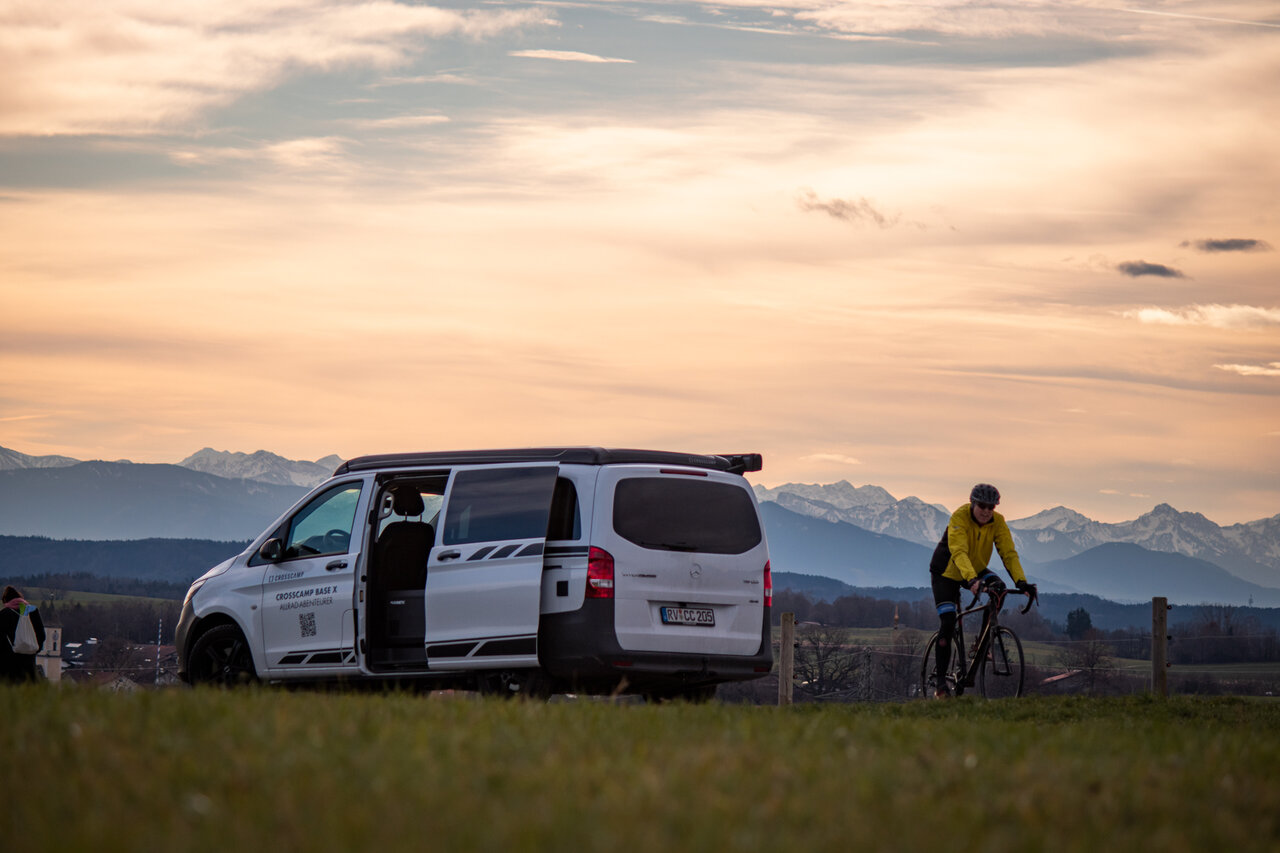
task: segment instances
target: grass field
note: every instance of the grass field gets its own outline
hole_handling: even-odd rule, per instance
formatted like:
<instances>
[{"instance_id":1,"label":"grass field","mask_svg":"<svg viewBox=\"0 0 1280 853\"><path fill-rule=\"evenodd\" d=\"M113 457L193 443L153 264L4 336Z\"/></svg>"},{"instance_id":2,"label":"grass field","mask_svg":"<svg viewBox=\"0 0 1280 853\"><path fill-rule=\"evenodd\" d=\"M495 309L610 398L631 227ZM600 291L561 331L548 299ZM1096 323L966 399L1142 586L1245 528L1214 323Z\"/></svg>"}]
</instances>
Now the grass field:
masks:
<instances>
[{"instance_id":1,"label":"grass field","mask_svg":"<svg viewBox=\"0 0 1280 853\"><path fill-rule=\"evenodd\" d=\"M174 690L119 694L72 688L0 688L3 758L0 782L10 798L6 839L20 838L22 851L211 851L588 850L592 851L963 850L1275 850L1280 837L1280 704L1245 699L1045 698L986 704L976 700L780 708L721 705L618 705L596 701L529 703L439 695L320 693L263 689L229 692Z\"/></svg>"}]
</instances>

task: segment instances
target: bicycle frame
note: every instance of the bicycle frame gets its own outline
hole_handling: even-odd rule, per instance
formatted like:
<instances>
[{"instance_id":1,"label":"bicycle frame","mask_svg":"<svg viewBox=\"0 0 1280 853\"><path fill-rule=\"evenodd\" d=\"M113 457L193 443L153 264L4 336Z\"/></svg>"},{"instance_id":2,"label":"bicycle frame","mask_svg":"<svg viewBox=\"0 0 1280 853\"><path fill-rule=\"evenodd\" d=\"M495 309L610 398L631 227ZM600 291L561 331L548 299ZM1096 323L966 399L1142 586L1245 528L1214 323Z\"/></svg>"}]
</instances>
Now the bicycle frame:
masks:
<instances>
[{"instance_id":1,"label":"bicycle frame","mask_svg":"<svg viewBox=\"0 0 1280 853\"><path fill-rule=\"evenodd\" d=\"M1032 594L1017 590L1006 589L994 594L985 590L976 593L967 608L961 610L957 615L952 654L958 657L958 669L965 674L956 684L956 695L962 695L965 689L975 686L979 671L984 664L994 636L999 628L999 614L1003 607L1005 598L1010 594L1027 595L1028 602L1019 612L1026 614L1035 603L1036 599ZM983 625L970 660L966 661L963 626L964 618L977 613L984 614ZM987 600L978 604L985 593Z\"/></svg>"},{"instance_id":2,"label":"bicycle frame","mask_svg":"<svg viewBox=\"0 0 1280 853\"><path fill-rule=\"evenodd\" d=\"M956 646L953 650L953 654L959 654L964 678L957 685L957 694L975 685L978 671L985 658L994 632L998 625L998 614L1003 605L1003 598L1007 595L1007 591L997 594L987 593L989 599L981 605L977 604L983 593L976 594L969 608L960 611L956 623ZM963 627L964 617L976 613L984 614L983 624L971 658L966 664L963 637Z\"/></svg>"}]
</instances>

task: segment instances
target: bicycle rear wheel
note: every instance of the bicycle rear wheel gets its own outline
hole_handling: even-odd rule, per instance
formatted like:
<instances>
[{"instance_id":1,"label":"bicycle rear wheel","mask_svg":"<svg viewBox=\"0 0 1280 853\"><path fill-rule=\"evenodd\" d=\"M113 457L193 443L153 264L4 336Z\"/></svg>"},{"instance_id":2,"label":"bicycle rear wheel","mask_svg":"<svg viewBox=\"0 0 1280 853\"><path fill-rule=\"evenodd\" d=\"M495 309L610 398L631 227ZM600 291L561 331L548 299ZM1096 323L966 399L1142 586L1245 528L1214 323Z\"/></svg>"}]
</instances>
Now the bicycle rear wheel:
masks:
<instances>
[{"instance_id":1,"label":"bicycle rear wheel","mask_svg":"<svg viewBox=\"0 0 1280 853\"><path fill-rule=\"evenodd\" d=\"M1012 698L1021 696L1024 684L1024 666L1023 653L1020 641L1012 630L1000 625L993 635L986 659L979 671L978 684L980 694L989 699Z\"/></svg>"},{"instance_id":2,"label":"bicycle rear wheel","mask_svg":"<svg viewBox=\"0 0 1280 853\"><path fill-rule=\"evenodd\" d=\"M937 683L936 648L940 632L935 632L927 643L922 660L920 680L918 686L920 698L933 698ZM963 674L964 658L958 642L953 636L953 646L951 659L946 676L946 684L953 695L960 695L962 689L956 688Z\"/></svg>"}]
</instances>

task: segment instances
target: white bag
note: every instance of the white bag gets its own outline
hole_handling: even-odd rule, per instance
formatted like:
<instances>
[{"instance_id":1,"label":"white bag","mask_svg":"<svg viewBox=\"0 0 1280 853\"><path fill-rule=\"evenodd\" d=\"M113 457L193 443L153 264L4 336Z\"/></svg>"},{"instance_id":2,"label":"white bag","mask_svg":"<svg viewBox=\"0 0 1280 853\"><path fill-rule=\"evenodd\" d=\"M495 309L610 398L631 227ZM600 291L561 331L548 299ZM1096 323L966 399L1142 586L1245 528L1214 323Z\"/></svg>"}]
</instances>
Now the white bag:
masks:
<instances>
[{"instance_id":1,"label":"white bag","mask_svg":"<svg viewBox=\"0 0 1280 853\"><path fill-rule=\"evenodd\" d=\"M18 654L34 654L39 651L40 646L31 621L30 608L25 608L18 620L12 645L13 651Z\"/></svg>"}]
</instances>

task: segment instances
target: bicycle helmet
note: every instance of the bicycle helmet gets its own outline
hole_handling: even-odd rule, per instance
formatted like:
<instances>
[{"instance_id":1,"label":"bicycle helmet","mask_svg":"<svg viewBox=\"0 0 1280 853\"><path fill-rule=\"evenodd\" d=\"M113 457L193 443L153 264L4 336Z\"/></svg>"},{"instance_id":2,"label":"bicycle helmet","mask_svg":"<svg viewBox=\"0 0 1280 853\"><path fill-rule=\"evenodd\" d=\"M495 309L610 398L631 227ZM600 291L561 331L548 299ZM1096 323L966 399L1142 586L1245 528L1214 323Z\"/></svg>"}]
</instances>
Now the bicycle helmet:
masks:
<instances>
[{"instance_id":1,"label":"bicycle helmet","mask_svg":"<svg viewBox=\"0 0 1280 853\"><path fill-rule=\"evenodd\" d=\"M997 488L993 485L980 483L974 486L971 492L970 498L971 502L975 502L996 505L1000 503L1000 494Z\"/></svg>"}]
</instances>

